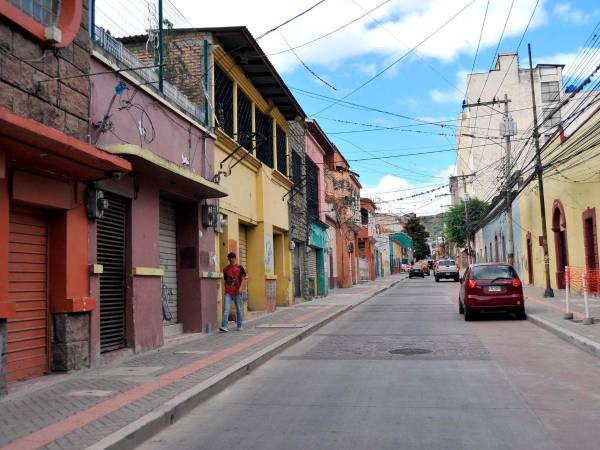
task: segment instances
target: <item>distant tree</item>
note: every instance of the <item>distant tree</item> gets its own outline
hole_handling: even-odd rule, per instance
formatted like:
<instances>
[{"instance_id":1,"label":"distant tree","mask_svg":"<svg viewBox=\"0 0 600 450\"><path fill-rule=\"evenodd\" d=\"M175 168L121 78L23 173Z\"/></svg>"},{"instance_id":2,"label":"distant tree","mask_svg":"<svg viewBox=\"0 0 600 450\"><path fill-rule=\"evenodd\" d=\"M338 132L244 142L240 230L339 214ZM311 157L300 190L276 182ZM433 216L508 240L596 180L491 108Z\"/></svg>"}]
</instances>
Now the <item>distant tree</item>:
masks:
<instances>
[{"instance_id":1,"label":"distant tree","mask_svg":"<svg viewBox=\"0 0 600 450\"><path fill-rule=\"evenodd\" d=\"M429 235L424 225L423 225L418 217L410 217L404 225L405 231L413 240L413 255L416 261L417 260L423 259L430 255L430 248L427 244L427 239Z\"/></svg>"},{"instance_id":2,"label":"distant tree","mask_svg":"<svg viewBox=\"0 0 600 450\"><path fill-rule=\"evenodd\" d=\"M447 232L449 241L453 242L459 246L464 246L466 243L466 234L465 211L464 200L453 206L449 211L446 217ZM472 232L474 226L483 218L485 213L489 206L490 205L486 202L476 198L472 198L467 202L469 217L469 224Z\"/></svg>"}]
</instances>

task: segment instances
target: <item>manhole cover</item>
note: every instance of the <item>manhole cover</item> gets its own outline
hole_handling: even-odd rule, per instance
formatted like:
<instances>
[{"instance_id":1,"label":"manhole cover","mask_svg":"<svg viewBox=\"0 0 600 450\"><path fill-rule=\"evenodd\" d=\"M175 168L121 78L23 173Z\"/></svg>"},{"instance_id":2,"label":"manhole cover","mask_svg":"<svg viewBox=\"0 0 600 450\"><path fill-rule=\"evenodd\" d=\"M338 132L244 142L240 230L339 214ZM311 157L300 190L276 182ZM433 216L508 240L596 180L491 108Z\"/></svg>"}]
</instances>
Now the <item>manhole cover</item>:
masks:
<instances>
[{"instance_id":1,"label":"manhole cover","mask_svg":"<svg viewBox=\"0 0 600 450\"><path fill-rule=\"evenodd\" d=\"M398 349L394 349L389 351L390 354L409 355L417 355L430 353L433 351L432 350L416 348L402 348Z\"/></svg>"}]
</instances>

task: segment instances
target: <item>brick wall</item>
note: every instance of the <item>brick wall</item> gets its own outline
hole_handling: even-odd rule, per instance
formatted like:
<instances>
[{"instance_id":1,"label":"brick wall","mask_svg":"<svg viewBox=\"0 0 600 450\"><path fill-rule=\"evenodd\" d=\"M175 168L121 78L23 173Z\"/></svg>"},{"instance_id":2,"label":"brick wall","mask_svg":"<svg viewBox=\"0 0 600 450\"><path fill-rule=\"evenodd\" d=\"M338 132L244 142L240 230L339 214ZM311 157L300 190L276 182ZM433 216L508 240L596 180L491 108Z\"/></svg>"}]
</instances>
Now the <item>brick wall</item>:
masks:
<instances>
[{"instance_id":1,"label":"brick wall","mask_svg":"<svg viewBox=\"0 0 600 450\"><path fill-rule=\"evenodd\" d=\"M194 32L176 32L166 29L163 36L165 70L164 79L173 85L190 100L200 106L204 105L205 98L203 86L205 70L204 65L204 40L210 40L210 36L204 33ZM152 66L158 63L158 51L149 53L145 41L131 43L125 39L124 44L144 65Z\"/></svg>"},{"instance_id":2,"label":"brick wall","mask_svg":"<svg viewBox=\"0 0 600 450\"><path fill-rule=\"evenodd\" d=\"M15 25L5 19L0 19L0 105L20 115L37 121L83 140L87 140L89 109L89 78L86 76L55 81L45 81L55 78L89 74L90 60L90 44L88 30L88 1L84 0L81 27L74 41L68 46L57 50L43 47L40 41L31 37Z\"/></svg>"}]
</instances>

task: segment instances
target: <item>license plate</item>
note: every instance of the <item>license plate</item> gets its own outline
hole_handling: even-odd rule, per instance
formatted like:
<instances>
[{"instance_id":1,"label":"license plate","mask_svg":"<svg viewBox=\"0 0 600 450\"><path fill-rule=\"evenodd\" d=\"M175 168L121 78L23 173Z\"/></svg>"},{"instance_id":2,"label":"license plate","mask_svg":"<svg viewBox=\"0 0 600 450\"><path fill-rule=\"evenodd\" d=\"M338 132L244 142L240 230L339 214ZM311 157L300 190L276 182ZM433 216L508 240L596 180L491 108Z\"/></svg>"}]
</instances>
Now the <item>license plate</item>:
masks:
<instances>
[{"instance_id":1,"label":"license plate","mask_svg":"<svg viewBox=\"0 0 600 450\"><path fill-rule=\"evenodd\" d=\"M489 286L488 289L488 291L493 292L500 292L502 291L502 287L500 286Z\"/></svg>"}]
</instances>

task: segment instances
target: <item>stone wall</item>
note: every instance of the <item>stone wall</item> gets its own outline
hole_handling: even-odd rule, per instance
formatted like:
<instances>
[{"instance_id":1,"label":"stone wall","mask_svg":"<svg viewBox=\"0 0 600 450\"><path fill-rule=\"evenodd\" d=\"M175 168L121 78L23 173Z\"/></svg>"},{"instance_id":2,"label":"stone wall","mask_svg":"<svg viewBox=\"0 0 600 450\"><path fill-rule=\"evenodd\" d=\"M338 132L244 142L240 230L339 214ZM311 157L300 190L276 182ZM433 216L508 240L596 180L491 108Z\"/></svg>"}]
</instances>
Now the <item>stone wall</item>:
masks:
<instances>
[{"instance_id":1,"label":"stone wall","mask_svg":"<svg viewBox=\"0 0 600 450\"><path fill-rule=\"evenodd\" d=\"M90 328L90 317L89 313L75 313L69 314L53 314L52 371L63 371L78 370L85 367L89 367L90 363L90 348L89 344Z\"/></svg>"},{"instance_id":2,"label":"stone wall","mask_svg":"<svg viewBox=\"0 0 600 450\"><path fill-rule=\"evenodd\" d=\"M69 46L59 49L45 48L39 40L31 37L15 25L7 21L0 22L0 106L8 109L21 116L32 119L59 130L82 140L87 140L88 132L89 102L89 76L90 56L90 42L88 30L88 1L84 0L80 30L74 41Z\"/></svg>"},{"instance_id":3,"label":"stone wall","mask_svg":"<svg viewBox=\"0 0 600 450\"><path fill-rule=\"evenodd\" d=\"M304 126L296 121L288 121L289 128L288 139L288 146L290 154L290 161L293 161L292 155L294 153L298 155L301 161L300 180L293 179L295 186L294 191L290 194L289 207L290 232L291 240L297 243L301 243L306 247L308 240L308 225L305 178L306 174L305 165L305 131ZM308 278L306 277L307 265L307 255L305 251L301 252L302 294L304 298L308 298ZM290 168L290 173L294 179L294 173L293 162Z\"/></svg>"}]
</instances>

